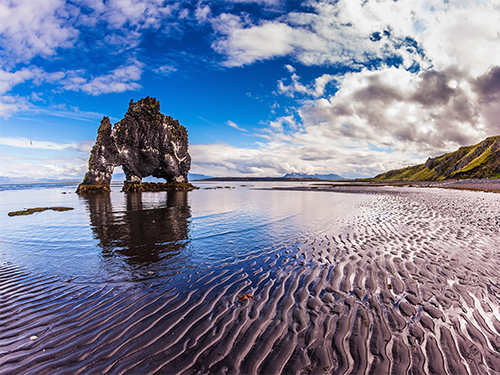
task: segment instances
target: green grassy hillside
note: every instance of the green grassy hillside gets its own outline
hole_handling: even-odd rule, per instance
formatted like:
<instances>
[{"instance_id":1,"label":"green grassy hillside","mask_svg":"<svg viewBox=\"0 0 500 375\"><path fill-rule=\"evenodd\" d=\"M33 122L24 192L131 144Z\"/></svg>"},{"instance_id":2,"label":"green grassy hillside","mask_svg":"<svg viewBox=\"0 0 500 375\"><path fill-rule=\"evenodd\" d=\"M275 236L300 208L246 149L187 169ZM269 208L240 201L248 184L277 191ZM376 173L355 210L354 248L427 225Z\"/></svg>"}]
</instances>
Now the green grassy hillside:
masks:
<instances>
[{"instance_id":1,"label":"green grassy hillside","mask_svg":"<svg viewBox=\"0 0 500 375\"><path fill-rule=\"evenodd\" d=\"M457 151L433 158L429 158L424 164L389 171L376 176L371 180L382 181L438 181L448 179L483 178L500 178L500 136L490 137L475 145L462 147Z\"/></svg>"}]
</instances>

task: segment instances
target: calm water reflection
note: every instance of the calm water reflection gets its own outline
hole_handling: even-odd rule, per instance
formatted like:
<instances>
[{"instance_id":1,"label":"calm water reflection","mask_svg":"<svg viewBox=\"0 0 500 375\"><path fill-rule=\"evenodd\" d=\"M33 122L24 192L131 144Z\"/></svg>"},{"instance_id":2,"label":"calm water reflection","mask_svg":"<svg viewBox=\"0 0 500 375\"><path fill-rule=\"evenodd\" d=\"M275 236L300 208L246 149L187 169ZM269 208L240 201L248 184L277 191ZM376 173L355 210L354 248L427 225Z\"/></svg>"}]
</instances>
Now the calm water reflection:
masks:
<instances>
[{"instance_id":1,"label":"calm water reflection","mask_svg":"<svg viewBox=\"0 0 500 375\"><path fill-rule=\"evenodd\" d=\"M156 208L144 207L141 193L126 193L126 211L118 212L113 209L112 203L109 195L102 195L85 198L90 215L91 228L99 242L104 258L124 256L125 261L131 264L152 263L167 259L177 255L189 244L189 220L191 216L191 209L188 203L188 192L167 192L158 203Z\"/></svg>"},{"instance_id":2,"label":"calm water reflection","mask_svg":"<svg viewBox=\"0 0 500 375\"><path fill-rule=\"evenodd\" d=\"M113 186L110 195L82 197L75 194L76 185L20 188L0 191L0 262L8 262L53 275L59 275L77 282L136 282L142 280L156 280L158 284L169 282L169 287L192 275L219 267L232 271L254 263L268 256L275 257L307 239L322 237L326 234L339 233L340 228L350 224L348 218L355 214L355 205L369 197L359 194L350 194L265 190L278 184L224 184L223 188L214 189L218 184L197 183L202 189L190 192L135 193L129 194L122 193L119 186ZM41 207L59 206L74 207L73 211L61 212L50 211L22 217L8 217L7 212L30 207Z\"/></svg>"}]
</instances>

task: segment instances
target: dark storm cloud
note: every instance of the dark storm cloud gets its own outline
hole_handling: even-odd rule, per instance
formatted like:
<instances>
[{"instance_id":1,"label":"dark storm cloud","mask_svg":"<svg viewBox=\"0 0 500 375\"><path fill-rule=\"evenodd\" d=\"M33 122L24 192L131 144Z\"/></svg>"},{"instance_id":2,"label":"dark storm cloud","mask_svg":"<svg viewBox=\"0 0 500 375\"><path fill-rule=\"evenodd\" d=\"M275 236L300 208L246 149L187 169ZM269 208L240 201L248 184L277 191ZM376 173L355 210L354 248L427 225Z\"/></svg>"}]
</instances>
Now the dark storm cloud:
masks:
<instances>
[{"instance_id":1,"label":"dark storm cloud","mask_svg":"<svg viewBox=\"0 0 500 375\"><path fill-rule=\"evenodd\" d=\"M482 101L489 102L494 101L499 99L500 89L500 66L494 66L490 71L485 74L478 77L476 81L474 86L477 92L481 96Z\"/></svg>"},{"instance_id":2,"label":"dark storm cloud","mask_svg":"<svg viewBox=\"0 0 500 375\"><path fill-rule=\"evenodd\" d=\"M361 89L354 95L354 99L364 102L379 102L388 103L394 101L399 101L403 100L403 95L397 87L392 87L385 82L378 76L373 76L368 78L368 84L365 88Z\"/></svg>"},{"instance_id":3,"label":"dark storm cloud","mask_svg":"<svg viewBox=\"0 0 500 375\"><path fill-rule=\"evenodd\" d=\"M409 99L420 103L425 106L435 106L444 105L448 103L452 97L456 94L456 90L451 88L448 84L449 78L445 72L439 72L430 70L432 71L427 71L420 74L421 81L420 81L414 94Z\"/></svg>"},{"instance_id":4,"label":"dark storm cloud","mask_svg":"<svg viewBox=\"0 0 500 375\"><path fill-rule=\"evenodd\" d=\"M416 74L391 68L376 72L366 70L361 73L346 77L342 82L340 90L327 101L318 101L315 105L301 111L304 122L310 125L315 123L325 137L336 137L363 140L381 148L388 147L402 151L412 148L415 152L433 155L442 152L452 144L456 147L478 142L478 135L485 131L492 132L496 130L484 128L490 126L488 122L483 121L477 102L477 97L485 96L480 92L473 91L475 87L485 87L484 91L496 94L500 89L497 83L500 70L496 70L480 80L483 86L474 85L474 79L457 69L451 67L443 71L433 70L423 71Z\"/></svg>"}]
</instances>

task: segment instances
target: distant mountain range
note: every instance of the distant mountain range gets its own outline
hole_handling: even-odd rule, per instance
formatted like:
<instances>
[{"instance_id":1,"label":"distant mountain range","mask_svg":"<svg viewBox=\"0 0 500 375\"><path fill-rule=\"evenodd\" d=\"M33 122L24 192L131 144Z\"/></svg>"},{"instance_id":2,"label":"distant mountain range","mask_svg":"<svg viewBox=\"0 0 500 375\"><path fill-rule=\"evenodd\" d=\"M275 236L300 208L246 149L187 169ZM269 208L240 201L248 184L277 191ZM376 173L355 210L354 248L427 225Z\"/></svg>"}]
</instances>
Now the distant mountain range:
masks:
<instances>
[{"instance_id":1,"label":"distant mountain range","mask_svg":"<svg viewBox=\"0 0 500 375\"><path fill-rule=\"evenodd\" d=\"M188 176L188 180L201 180L206 179L213 178L212 176L208 176L203 174L195 174L189 173Z\"/></svg>"},{"instance_id":2,"label":"distant mountain range","mask_svg":"<svg viewBox=\"0 0 500 375\"><path fill-rule=\"evenodd\" d=\"M292 174L288 174L282 177L214 177L201 174L189 174L187 178L191 181L201 180L228 181L268 181L291 180L295 179L300 180L333 180L344 179L336 174L312 175L293 173ZM63 179L65 180L45 179L35 179L28 177L12 177L0 176L0 184L15 184L32 183L55 182L80 182L80 179L75 180ZM115 173L112 177L112 182L117 183L123 182L125 179L125 173ZM162 180L151 177L143 178L143 182L154 182Z\"/></svg>"},{"instance_id":3,"label":"distant mountain range","mask_svg":"<svg viewBox=\"0 0 500 375\"><path fill-rule=\"evenodd\" d=\"M212 179L210 180L227 181L248 181L252 180L257 181L266 181L289 180L293 179L308 180L334 180L345 179L337 174L318 174L312 175L295 173L287 174L282 177L254 177L256 178L249 177L214 177L201 174L193 174L189 173L188 177L190 181L203 180ZM67 179L63 180L39 179L35 179L28 177L12 177L0 176L0 184L38 183L45 182L80 182L80 179L76 180L75 179L71 180ZM114 173L111 180L116 183L125 181L125 173ZM152 177L148 177L143 179L144 182L154 182L158 180Z\"/></svg>"},{"instance_id":4,"label":"distant mountain range","mask_svg":"<svg viewBox=\"0 0 500 375\"><path fill-rule=\"evenodd\" d=\"M281 177L213 177L204 175L194 174L189 174L189 180L201 180L224 181L269 181L292 180L340 180L345 178L335 174L317 174L313 175L296 173L291 173Z\"/></svg>"},{"instance_id":5,"label":"distant mountain range","mask_svg":"<svg viewBox=\"0 0 500 375\"><path fill-rule=\"evenodd\" d=\"M34 179L30 177L12 177L0 176L0 184L19 184L40 183L60 183L75 182L75 180L66 179L60 180L44 178L42 179Z\"/></svg>"},{"instance_id":6,"label":"distant mountain range","mask_svg":"<svg viewBox=\"0 0 500 375\"><path fill-rule=\"evenodd\" d=\"M0 183L4 184L13 183L22 183L33 182L36 180L29 178L25 178L21 177L21 178L12 177L0 176Z\"/></svg>"},{"instance_id":7,"label":"distant mountain range","mask_svg":"<svg viewBox=\"0 0 500 375\"><path fill-rule=\"evenodd\" d=\"M449 153L433 158L429 158L425 163L400 169L389 171L378 175L370 180L387 181L439 181L447 179L488 178L500 178L500 136L492 136L475 145L462 147L455 152Z\"/></svg>"},{"instance_id":8,"label":"distant mountain range","mask_svg":"<svg viewBox=\"0 0 500 375\"><path fill-rule=\"evenodd\" d=\"M282 178L289 179L309 179L330 180L340 180L344 179L344 178L336 174L317 174L311 175L307 174L295 173L289 173L291 174L287 174Z\"/></svg>"},{"instance_id":9,"label":"distant mountain range","mask_svg":"<svg viewBox=\"0 0 500 375\"><path fill-rule=\"evenodd\" d=\"M205 179L212 178L212 176L208 176L201 174L194 174L188 173L188 179L189 181L196 180L201 180ZM114 173L112 176L112 181L115 182L123 182L125 179L125 174L123 173ZM160 179L150 176L145 178L141 181L146 182L166 182L162 179Z\"/></svg>"}]
</instances>

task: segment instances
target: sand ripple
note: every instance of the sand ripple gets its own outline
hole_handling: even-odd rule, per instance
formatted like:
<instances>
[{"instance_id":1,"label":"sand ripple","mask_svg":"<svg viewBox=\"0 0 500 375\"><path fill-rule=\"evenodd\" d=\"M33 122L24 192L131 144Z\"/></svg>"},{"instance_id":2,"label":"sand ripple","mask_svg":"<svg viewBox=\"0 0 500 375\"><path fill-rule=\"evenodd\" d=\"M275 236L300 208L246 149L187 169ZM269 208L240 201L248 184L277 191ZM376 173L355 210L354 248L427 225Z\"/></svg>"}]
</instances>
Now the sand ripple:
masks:
<instances>
[{"instance_id":1,"label":"sand ripple","mask_svg":"<svg viewBox=\"0 0 500 375\"><path fill-rule=\"evenodd\" d=\"M393 188L386 191L378 191L353 209L352 215L345 217L339 231L295 240L262 254L207 267L178 280L173 289L149 285L76 284L70 280L34 274L10 264L0 265L0 374L110 373L115 374L465 374L500 374L500 307L499 202L495 196L468 192L417 191L401 188Z\"/></svg>"}]
</instances>

